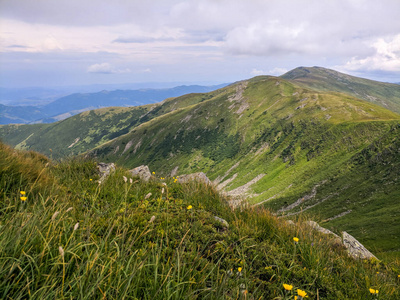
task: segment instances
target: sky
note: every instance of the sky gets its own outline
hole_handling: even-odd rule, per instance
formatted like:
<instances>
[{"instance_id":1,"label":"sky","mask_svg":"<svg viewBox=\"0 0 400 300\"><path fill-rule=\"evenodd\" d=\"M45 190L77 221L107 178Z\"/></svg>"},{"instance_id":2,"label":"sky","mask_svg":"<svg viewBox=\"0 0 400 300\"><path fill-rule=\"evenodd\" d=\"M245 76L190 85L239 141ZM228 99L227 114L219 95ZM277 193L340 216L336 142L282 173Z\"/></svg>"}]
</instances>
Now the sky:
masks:
<instances>
[{"instance_id":1,"label":"sky","mask_svg":"<svg viewBox=\"0 0 400 300\"><path fill-rule=\"evenodd\" d=\"M387 82L400 82L400 0L185 0L34 0L0 0L0 86L9 88L101 84L112 84L136 82L176 82L205 84L233 82L259 75L280 75L299 66L320 66L357 76Z\"/></svg>"}]
</instances>

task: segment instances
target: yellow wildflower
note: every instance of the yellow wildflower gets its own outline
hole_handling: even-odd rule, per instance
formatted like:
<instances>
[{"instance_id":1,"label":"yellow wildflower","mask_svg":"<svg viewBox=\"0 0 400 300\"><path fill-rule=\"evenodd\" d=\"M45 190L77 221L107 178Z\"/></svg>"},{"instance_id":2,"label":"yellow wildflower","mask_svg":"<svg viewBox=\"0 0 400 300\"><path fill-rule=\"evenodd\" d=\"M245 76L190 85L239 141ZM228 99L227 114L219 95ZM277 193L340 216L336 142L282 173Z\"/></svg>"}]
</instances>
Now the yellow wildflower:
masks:
<instances>
[{"instance_id":1,"label":"yellow wildflower","mask_svg":"<svg viewBox=\"0 0 400 300\"><path fill-rule=\"evenodd\" d=\"M297 294L301 297L306 298L304 297L308 297L306 292L302 290L298 289L297 290Z\"/></svg>"},{"instance_id":2,"label":"yellow wildflower","mask_svg":"<svg viewBox=\"0 0 400 300\"><path fill-rule=\"evenodd\" d=\"M293 237L294 242L297 244L299 242L299 238L295 237Z\"/></svg>"},{"instance_id":3,"label":"yellow wildflower","mask_svg":"<svg viewBox=\"0 0 400 300\"><path fill-rule=\"evenodd\" d=\"M283 284L284 289L288 291L291 291L293 288L293 286L288 284Z\"/></svg>"},{"instance_id":4,"label":"yellow wildflower","mask_svg":"<svg viewBox=\"0 0 400 300\"><path fill-rule=\"evenodd\" d=\"M155 175L155 172L153 170L152 174Z\"/></svg>"},{"instance_id":5,"label":"yellow wildflower","mask_svg":"<svg viewBox=\"0 0 400 300\"><path fill-rule=\"evenodd\" d=\"M91 181L94 180L90 178L89 180Z\"/></svg>"},{"instance_id":6,"label":"yellow wildflower","mask_svg":"<svg viewBox=\"0 0 400 300\"><path fill-rule=\"evenodd\" d=\"M192 205L190 205L186 207L188 208L186 209L191 210L193 208Z\"/></svg>"},{"instance_id":7,"label":"yellow wildflower","mask_svg":"<svg viewBox=\"0 0 400 300\"><path fill-rule=\"evenodd\" d=\"M27 193L24 191L20 191L21 196L22 195L25 195Z\"/></svg>"},{"instance_id":8,"label":"yellow wildflower","mask_svg":"<svg viewBox=\"0 0 400 300\"><path fill-rule=\"evenodd\" d=\"M27 199L27 197L23 196L19 198L22 200L20 201L25 202Z\"/></svg>"},{"instance_id":9,"label":"yellow wildflower","mask_svg":"<svg viewBox=\"0 0 400 300\"><path fill-rule=\"evenodd\" d=\"M242 271L242 267L239 267L238 270L240 273Z\"/></svg>"},{"instance_id":10,"label":"yellow wildflower","mask_svg":"<svg viewBox=\"0 0 400 300\"><path fill-rule=\"evenodd\" d=\"M369 290L371 294L376 294L376 290L371 288Z\"/></svg>"}]
</instances>

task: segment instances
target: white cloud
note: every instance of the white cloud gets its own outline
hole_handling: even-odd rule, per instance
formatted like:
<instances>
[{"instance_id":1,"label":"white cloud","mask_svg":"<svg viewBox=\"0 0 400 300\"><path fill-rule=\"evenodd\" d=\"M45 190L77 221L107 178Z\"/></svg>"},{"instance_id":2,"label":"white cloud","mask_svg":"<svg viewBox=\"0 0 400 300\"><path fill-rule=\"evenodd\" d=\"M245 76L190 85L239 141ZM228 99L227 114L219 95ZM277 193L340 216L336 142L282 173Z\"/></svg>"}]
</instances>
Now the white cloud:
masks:
<instances>
[{"instance_id":1,"label":"white cloud","mask_svg":"<svg viewBox=\"0 0 400 300\"><path fill-rule=\"evenodd\" d=\"M128 68L124 69L116 69L113 67L108 63L101 63L99 64L94 64L88 67L87 70L88 73L92 73L109 74L114 74L129 73L132 71Z\"/></svg>"},{"instance_id":2,"label":"white cloud","mask_svg":"<svg viewBox=\"0 0 400 300\"><path fill-rule=\"evenodd\" d=\"M289 71L288 69L276 67L274 68L269 70L267 74L277 76L283 75L285 73Z\"/></svg>"},{"instance_id":3,"label":"white cloud","mask_svg":"<svg viewBox=\"0 0 400 300\"><path fill-rule=\"evenodd\" d=\"M348 70L383 70L398 74L398 37L400 26L397 15L400 10L400 0L284 0L153 0L149 1L135 0L84 0L37 0L33 1L19 0L0 0L0 58L2 64L7 64L9 71L15 70L15 78L23 77L30 70L37 68L48 74L58 71L62 80L74 64L74 72L79 70L92 80L96 76L88 76L87 72L109 74L126 73L135 70L134 74L148 75L148 79L159 78L170 79L172 75L184 79L188 76L203 78L215 77L211 80L226 81L230 78L239 79L244 76L260 74L279 75L288 69L302 65L339 66ZM21 57L39 53L46 63L33 60L28 68L22 64L24 60L6 61L14 53ZM82 72L82 64L89 67L86 72ZM5 71L0 70L1 76L8 78ZM60 64L69 70L60 70ZM147 68L153 72L143 72Z\"/></svg>"},{"instance_id":4,"label":"white cloud","mask_svg":"<svg viewBox=\"0 0 400 300\"><path fill-rule=\"evenodd\" d=\"M395 72L400 73L400 33L390 39L388 41L382 38L377 39L376 41L372 43L371 47L375 49L374 54L366 57L353 57L344 65L338 67L341 69L347 71L376 71Z\"/></svg>"},{"instance_id":5,"label":"white cloud","mask_svg":"<svg viewBox=\"0 0 400 300\"><path fill-rule=\"evenodd\" d=\"M251 75L256 76L262 75L266 75L265 71L256 69L257 68L253 68L250 73Z\"/></svg>"}]
</instances>

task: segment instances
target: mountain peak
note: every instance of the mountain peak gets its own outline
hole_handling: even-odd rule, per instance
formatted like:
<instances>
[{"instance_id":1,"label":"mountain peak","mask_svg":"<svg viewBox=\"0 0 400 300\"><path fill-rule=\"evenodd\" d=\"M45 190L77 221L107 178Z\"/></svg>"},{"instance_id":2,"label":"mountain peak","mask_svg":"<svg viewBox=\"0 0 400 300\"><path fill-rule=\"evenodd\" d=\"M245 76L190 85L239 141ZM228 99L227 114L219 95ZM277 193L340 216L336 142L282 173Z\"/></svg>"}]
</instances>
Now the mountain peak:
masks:
<instances>
[{"instance_id":1,"label":"mountain peak","mask_svg":"<svg viewBox=\"0 0 400 300\"><path fill-rule=\"evenodd\" d=\"M346 74L330 69L315 66L313 67L298 67L280 76L282 78L290 81L302 87L322 92L337 92L347 94L352 96L378 105L395 112L400 113L400 86L395 84L385 83L357 77Z\"/></svg>"}]
</instances>

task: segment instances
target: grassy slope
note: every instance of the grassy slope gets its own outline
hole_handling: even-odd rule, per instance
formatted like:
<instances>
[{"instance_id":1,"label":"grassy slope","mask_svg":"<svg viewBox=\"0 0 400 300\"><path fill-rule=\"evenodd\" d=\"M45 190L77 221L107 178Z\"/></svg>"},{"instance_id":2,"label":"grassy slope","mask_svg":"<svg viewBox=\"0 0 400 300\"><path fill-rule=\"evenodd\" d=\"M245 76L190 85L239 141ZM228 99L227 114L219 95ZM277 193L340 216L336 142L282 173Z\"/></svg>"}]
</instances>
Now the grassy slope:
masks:
<instances>
[{"instance_id":1,"label":"grassy slope","mask_svg":"<svg viewBox=\"0 0 400 300\"><path fill-rule=\"evenodd\" d=\"M299 67L281 76L283 78L294 82L305 87L320 91L333 91L345 93L381 106L396 112L400 114L400 86L396 84L384 83L356 77L345 74L332 70L319 67L314 67L310 68L304 67Z\"/></svg>"},{"instance_id":2,"label":"grassy slope","mask_svg":"<svg viewBox=\"0 0 400 300\"><path fill-rule=\"evenodd\" d=\"M125 169L118 169L102 185L98 185L94 161L72 161L56 164L37 154L16 151L0 144L0 200L2 205L0 224L0 297L4 299L213 299L293 299L297 289L305 290L310 299L372 299L369 288L379 289L379 299L399 299L399 263L384 264L374 261L356 261L349 258L342 248L337 246L328 237L318 235L302 225L302 216L294 226L290 226L264 209L229 210L225 199L213 189L196 183L178 184L170 180L162 181L155 179L147 184L134 179L125 183L122 176L129 176ZM230 225L226 231L214 218L215 214L226 219ZM24 204L19 199L20 190L26 191L28 199ZM293 291L284 291L283 284L293 284ZM300 239L297 245L293 242L294 235ZM151 191L151 197L144 198Z\"/></svg>"},{"instance_id":3,"label":"grassy slope","mask_svg":"<svg viewBox=\"0 0 400 300\"><path fill-rule=\"evenodd\" d=\"M8 130L7 138L16 140L16 136L23 138L24 142L18 145L22 148L53 148L54 157L62 154L83 152L110 139L110 135L121 136L99 147L94 151L99 158L130 167L147 164L163 176L167 176L174 168L179 167L178 173L203 171L212 179L226 180L235 179L225 187L232 190L245 184L260 174L266 175L251 187L252 203L262 203L276 210L294 203L311 192L319 184L314 197L286 212L293 215L301 208L318 215L319 219L326 220L351 210L347 215L327 222L326 226L338 231L347 230L376 251L380 257L398 253L400 242L392 236L400 236L400 230L397 226L399 204L394 199L399 199L395 181L399 167L396 158L399 154L392 139L396 138L399 115L375 105L342 93L316 91L279 78L260 76L208 94L192 94L166 100L138 121L142 107L117 114L107 109L83 114L77 118L55 124L51 130L45 125L40 132L41 141L29 136L30 131L23 126L16 128L26 135L13 134L12 127L2 127ZM375 156L384 156L393 163L369 167ZM368 159L358 159L365 149L372 149ZM76 138L87 135L73 147L67 148ZM386 218L389 211L393 211L390 218ZM374 147L375 143L380 143L381 147ZM226 172L238 163L238 167ZM385 209L376 209L383 204ZM385 149L392 149L388 154ZM369 201L365 202L367 193ZM382 182L385 188L382 193Z\"/></svg>"},{"instance_id":4,"label":"grassy slope","mask_svg":"<svg viewBox=\"0 0 400 300\"><path fill-rule=\"evenodd\" d=\"M145 163L165 176L178 166L180 174L203 170L212 179L221 178L237 161L240 165L223 179L238 177L225 187L230 190L241 186L261 174L267 174L251 187L253 204L272 199L264 204L276 209L295 202L302 195L309 194L314 186L324 181L328 181L311 201L310 205L331 195L330 200L309 209L325 220L351 208L353 212L326 225L337 230L347 230L379 252L400 249L400 241L390 240L392 235L400 235L399 229L395 226L398 216L389 222L386 235L379 236L378 229L370 231L369 237L362 233L376 223L371 219L358 217L370 208L370 217L385 219L385 211L373 209L380 200L373 195L365 210L361 209L364 196L352 194L350 208L343 207L342 200L348 198L347 192L341 185L344 181L355 190L359 183L358 173L362 173L369 162L364 161L354 169L350 167L355 156L385 135L396 136L399 115L367 102L339 93L321 93L299 87L281 79L269 77L258 77L249 81L240 83L205 101L159 117L137 128L130 133L97 148L94 152L99 158L132 167ZM389 137L383 143L384 147L391 147L395 150L390 155L392 160L399 154ZM386 201L387 210L399 210L399 204L395 201ZM340 184L331 183L332 179L348 169ZM378 184L370 183L361 189L364 194L368 188L378 189ZM334 194L324 186L333 186L340 191ZM396 188L389 190L388 198L396 196ZM388 171L389 166L385 165L379 170L383 173ZM373 180L382 180L382 174L377 174ZM357 227L362 218L367 225ZM231 100L242 92L242 99ZM296 213L298 206L287 213ZM398 166L394 165L392 170L397 170ZM378 154L376 148L373 153Z\"/></svg>"},{"instance_id":5,"label":"grassy slope","mask_svg":"<svg viewBox=\"0 0 400 300\"><path fill-rule=\"evenodd\" d=\"M220 92L219 90L205 94L190 94L175 98L169 98L158 104L151 104L142 106L125 108L119 107L104 108L85 112L59 122L48 124L22 125L6 125L0 126L0 138L5 142L19 149L38 151L54 158L60 158L80 154L128 132L137 126L156 117L174 110L203 101ZM75 142L79 137L79 141Z\"/></svg>"}]
</instances>

